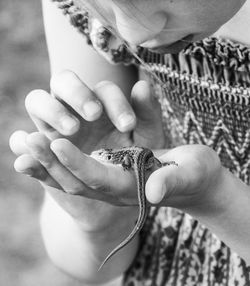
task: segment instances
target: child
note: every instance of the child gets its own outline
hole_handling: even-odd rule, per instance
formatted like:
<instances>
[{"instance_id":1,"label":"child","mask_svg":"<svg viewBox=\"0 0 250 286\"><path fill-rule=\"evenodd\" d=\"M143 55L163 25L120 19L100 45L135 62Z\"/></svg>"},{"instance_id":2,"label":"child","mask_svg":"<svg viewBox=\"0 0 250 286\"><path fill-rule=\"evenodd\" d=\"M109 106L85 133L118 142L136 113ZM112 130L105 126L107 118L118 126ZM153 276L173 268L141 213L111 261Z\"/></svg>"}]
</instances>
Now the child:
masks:
<instances>
[{"instance_id":1,"label":"child","mask_svg":"<svg viewBox=\"0 0 250 286\"><path fill-rule=\"evenodd\" d=\"M58 267L82 281L84 285L212 285L249 285L249 274L247 265L250 261L250 234L249 149L250 120L249 116L250 56L250 37L247 31L250 24L250 1L220 0L109 1L57 0L59 6L81 33L76 34L57 10L53 3L44 0L44 18L52 70L51 93L41 90L32 91L27 97L25 102L28 113L39 131L29 134L24 131L15 131L10 140L10 146L18 157L15 163L16 170L38 179L47 191L41 217L41 228L48 254ZM152 206L145 225L140 235L118 253L98 272L100 265L108 253L124 239L131 230L137 217L137 194L133 175L119 167L104 164L87 155L92 151L105 147L113 148L132 145L144 146L153 149L156 157L163 161L176 161L179 165L166 166L152 173L146 184L146 198ZM90 45L84 44L80 34L86 35L88 41L99 53L94 52ZM217 31L214 37L201 40ZM108 61L125 65L111 65Z\"/></svg>"}]
</instances>

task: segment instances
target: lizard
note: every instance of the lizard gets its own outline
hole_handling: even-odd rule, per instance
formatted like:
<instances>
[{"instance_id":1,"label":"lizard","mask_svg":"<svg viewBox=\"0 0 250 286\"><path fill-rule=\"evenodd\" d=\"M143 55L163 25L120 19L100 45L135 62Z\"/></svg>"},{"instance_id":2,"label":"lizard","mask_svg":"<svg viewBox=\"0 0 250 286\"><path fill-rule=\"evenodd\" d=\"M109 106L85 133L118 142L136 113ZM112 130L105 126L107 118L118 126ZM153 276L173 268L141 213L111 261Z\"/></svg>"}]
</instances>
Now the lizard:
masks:
<instances>
[{"instance_id":1,"label":"lizard","mask_svg":"<svg viewBox=\"0 0 250 286\"><path fill-rule=\"evenodd\" d=\"M163 163L158 160L150 149L142 147L134 146L129 147L123 147L119 149L102 149L92 152L93 157L102 161L122 166L124 170L133 170L135 174L136 178L137 186L137 192L139 208L139 213L138 218L134 227L130 234L117 246L108 254L104 260L98 270L100 270L108 260L120 250L128 244L138 233L142 228L146 219L148 211L148 207L145 192L146 172L152 170L153 172L153 167L160 167L173 164L178 165L174 162L169 162Z\"/></svg>"}]
</instances>

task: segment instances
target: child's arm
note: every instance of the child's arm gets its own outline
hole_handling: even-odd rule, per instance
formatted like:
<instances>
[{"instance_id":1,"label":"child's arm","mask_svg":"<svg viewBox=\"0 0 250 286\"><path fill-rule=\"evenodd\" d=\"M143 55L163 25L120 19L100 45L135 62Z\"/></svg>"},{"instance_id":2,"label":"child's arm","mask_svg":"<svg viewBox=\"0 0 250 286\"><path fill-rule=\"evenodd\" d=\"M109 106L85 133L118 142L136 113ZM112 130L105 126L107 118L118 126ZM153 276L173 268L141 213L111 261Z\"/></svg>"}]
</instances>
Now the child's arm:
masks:
<instances>
[{"instance_id":1,"label":"child's arm","mask_svg":"<svg viewBox=\"0 0 250 286\"><path fill-rule=\"evenodd\" d=\"M50 0L42 0L43 7L44 23L48 49L49 53L51 69L51 74L57 74L61 71L70 70L74 72L91 88L93 88L95 84L103 80L110 80L118 85L123 90L126 95L130 95L130 91L132 87L137 80L137 70L133 67L126 67L122 65L111 65L89 45L86 42L86 40L82 34L74 27L70 24L69 20L56 5L58 5Z\"/></svg>"},{"instance_id":2,"label":"child's arm","mask_svg":"<svg viewBox=\"0 0 250 286\"><path fill-rule=\"evenodd\" d=\"M43 207L41 223L45 244L51 258L57 266L84 282L99 283L108 281L122 274L129 266L135 255L138 241L136 239L119 253L99 272L96 271L108 253L123 240L131 230L137 217L138 210L134 207L137 203L137 197L135 181L131 176L130 172L124 172L122 168L118 168L118 172L106 169L100 169L101 164L82 153L89 141L93 150L103 147L136 145L162 148L164 140L160 117L160 108L157 101L150 98L150 91L144 82L138 82L133 89L133 105L137 120L137 125L132 132L120 132L106 119L102 117L92 122L81 121L78 132L66 137L79 147L78 148L66 139L56 139L51 145L50 140L43 135L62 137L59 131L63 132L60 125L61 112L65 113L69 112L62 104L44 91L31 92L26 99L26 108L39 129L43 128L43 134L37 132L29 135L24 132L15 132L10 140L11 149L18 157L15 163L16 171L32 176L40 181L44 186L47 192L47 199ZM60 85L65 78L65 72L54 79L54 85ZM86 86L76 78L75 84L86 92ZM111 200L107 203L96 200L101 195L105 201L110 192ZM59 160L61 154L60 150L66 154L62 165ZM115 91L115 98L120 97L122 93ZM75 169L79 169L79 175L73 174ZM71 83L67 88L68 92L72 87ZM110 92L105 94L104 98L110 96ZM116 106L116 102L112 102L111 106ZM114 84L108 84L114 89ZM117 208L111 204L118 204ZM83 97L87 95L83 91ZM109 113L109 105L106 112ZM67 158L68 154L73 157ZM157 143L154 138L158 138ZM122 192L122 197L118 194Z\"/></svg>"},{"instance_id":3,"label":"child's arm","mask_svg":"<svg viewBox=\"0 0 250 286\"><path fill-rule=\"evenodd\" d=\"M249 241L250 233L250 187L221 165L221 163L215 151L208 147L203 145L189 145L175 148L160 157L163 162L174 161L178 163L177 167L173 165L164 167L154 172L147 182L146 189L147 198L151 203L155 204L159 203L164 206L171 206L185 211L204 224L226 244L249 264L250 262L250 245Z\"/></svg>"},{"instance_id":4,"label":"child's arm","mask_svg":"<svg viewBox=\"0 0 250 286\"><path fill-rule=\"evenodd\" d=\"M249 187L224 168L221 164L216 153L211 149L202 145L190 145L188 146L181 146L165 153L160 159L164 162L175 161L179 165L172 165L164 167L154 172L149 178L146 185L146 195L149 202L177 208L186 211L209 227L215 234L250 264L250 259L249 255L250 251L249 241L250 231L250 214L249 210L250 198ZM84 154L68 141L64 139L59 139L53 142L53 150L56 154L62 166L65 166L82 181L97 180L101 179L105 183L104 177L98 174L98 168L90 168L96 171L91 173L81 172L89 165ZM135 204L133 193L135 194L134 188L128 187L133 185L134 179L131 174L123 171L122 168L110 166L109 187L109 192L101 192L93 193L93 197L110 202L115 201L110 199L112 195L117 199L116 204L120 199L128 205ZM56 241L62 240L64 247L56 247L57 250L63 250L64 257L74 257L78 250L84 249L92 240L84 240L84 236L76 234L81 234L75 220L62 213L57 218L58 220L53 224L61 226L59 234L54 230ZM122 252L113 258L119 259L112 267L112 260L109 261L111 268L118 266L118 262L120 263L128 261ZM99 254L105 255L101 248L97 236L96 247L93 243L89 244L95 249L99 249ZM63 240L60 239L60 235L71 229L73 230L74 236L70 236L64 235ZM57 254L58 262L68 264L65 269L69 270L71 263L66 262ZM133 255L133 246L136 250L136 240L130 245L130 251L124 253ZM73 259L73 270L81 269L80 263ZM79 243L66 243L73 240ZM84 189L79 195L85 195ZM53 215L56 208L51 208ZM125 210L127 219L129 213ZM50 221L50 216L47 216L47 220ZM54 242L50 238L49 243ZM81 274L83 275L90 272L86 272ZM78 247L71 248L73 245ZM47 177L44 175L43 180ZM67 255L68 250L70 255ZM127 185L127 187L120 187ZM44 225L47 227L48 223Z\"/></svg>"},{"instance_id":5,"label":"child's arm","mask_svg":"<svg viewBox=\"0 0 250 286\"><path fill-rule=\"evenodd\" d=\"M42 212L41 221L42 231L47 250L53 261L61 268L72 275L83 280L93 282L105 282L114 277L122 273L128 266L133 258L137 245L136 239L124 252L123 258L120 262L116 258L109 269L105 269L97 275L91 273L93 261L89 257L95 252L96 257L104 257L107 252L125 235L114 225L114 233L120 233L120 237L106 239L103 235L108 233L106 230L95 235L96 240L84 238L84 231L81 233L79 226L73 218L62 208L58 204L49 193L47 193ZM56 74L61 71L66 70L70 70L74 72L92 89L97 82L104 80L111 80L119 85L126 95L130 95L130 91L137 78L136 70L132 67L125 67L121 65L111 65L104 59L90 46L86 44L86 39L70 24L68 20L56 6L56 4L49 0L43 0L44 21L52 74ZM102 258L96 259L96 268L100 263ZM112 233L112 226L109 233ZM129 225L125 226L128 230ZM109 244L113 239L113 243ZM104 244L108 241L107 245Z\"/></svg>"}]
</instances>

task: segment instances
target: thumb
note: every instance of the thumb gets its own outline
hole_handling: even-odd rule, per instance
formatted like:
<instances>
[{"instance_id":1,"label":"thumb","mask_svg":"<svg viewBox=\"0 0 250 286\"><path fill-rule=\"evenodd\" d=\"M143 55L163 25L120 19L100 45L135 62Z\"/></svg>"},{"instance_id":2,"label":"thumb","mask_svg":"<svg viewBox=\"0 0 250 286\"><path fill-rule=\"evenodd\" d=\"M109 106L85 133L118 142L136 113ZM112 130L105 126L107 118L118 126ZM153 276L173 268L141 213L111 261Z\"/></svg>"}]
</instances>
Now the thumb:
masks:
<instances>
[{"instance_id":1,"label":"thumb","mask_svg":"<svg viewBox=\"0 0 250 286\"><path fill-rule=\"evenodd\" d=\"M204 202L207 203L216 188L218 188L221 179L222 167L220 160L216 152L207 146L194 144L190 145L185 145L177 147L165 153L160 159L165 162L163 167L152 173L146 184L146 195L149 202L166 206L169 206L181 209L189 209L194 206L201 206ZM168 164L174 160L177 164Z\"/></svg>"},{"instance_id":2,"label":"thumb","mask_svg":"<svg viewBox=\"0 0 250 286\"><path fill-rule=\"evenodd\" d=\"M175 200L175 196L171 195L177 190L181 189L184 184L185 178L182 178L182 172L180 172L180 166L174 164L170 164L157 170L151 174L146 184L145 190L147 199L151 204L161 204L161 203L165 205L165 200L168 200L168 206L172 205L172 200Z\"/></svg>"},{"instance_id":3,"label":"thumb","mask_svg":"<svg viewBox=\"0 0 250 286\"><path fill-rule=\"evenodd\" d=\"M137 124L134 133L135 139L134 137L135 142L140 142L141 145L149 147L158 148L162 148L164 141L164 136L162 124L161 113L161 106L157 100L154 96L149 84L145 81L138 81L134 86L131 93L131 103L136 115L137 119ZM157 138L157 147L155 138Z\"/></svg>"}]
</instances>

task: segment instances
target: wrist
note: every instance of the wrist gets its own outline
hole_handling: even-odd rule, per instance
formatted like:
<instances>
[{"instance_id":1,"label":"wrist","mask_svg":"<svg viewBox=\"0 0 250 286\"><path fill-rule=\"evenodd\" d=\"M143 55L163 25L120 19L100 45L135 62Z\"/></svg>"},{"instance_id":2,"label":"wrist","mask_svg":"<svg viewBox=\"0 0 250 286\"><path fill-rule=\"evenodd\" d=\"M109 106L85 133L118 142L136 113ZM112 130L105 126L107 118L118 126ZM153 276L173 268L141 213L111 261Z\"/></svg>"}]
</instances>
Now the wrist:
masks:
<instances>
[{"instance_id":1,"label":"wrist","mask_svg":"<svg viewBox=\"0 0 250 286\"><path fill-rule=\"evenodd\" d=\"M108 245L113 242L121 241L129 232L129 231L133 226L137 217L137 208L130 208L131 210L127 217L121 216L118 212L114 220L113 215L107 216L107 218L111 220L103 226L103 225L98 226L98 224L94 222L94 218L91 222L91 218L85 219L87 218L75 217L73 216L57 203L57 202L50 194L46 193L44 202L41 214L41 218L45 218L46 223L53 222L49 225L56 225L60 228L69 228L70 232L82 237L82 238L86 240L90 240L93 245L96 244L98 245L101 244L103 248L106 244ZM94 228L91 224L95 224ZM121 208L122 210L125 208Z\"/></svg>"},{"instance_id":2,"label":"wrist","mask_svg":"<svg viewBox=\"0 0 250 286\"><path fill-rule=\"evenodd\" d=\"M200 207L193 210L189 210L190 214L195 214L196 217L201 220L205 220L207 224L216 225L218 222L221 226L223 221L228 222L229 219L238 216L241 212L241 206L248 201L250 192L248 191L249 187L233 174L225 168L223 168L220 181L215 188L211 190L211 195L207 201L200 205Z\"/></svg>"},{"instance_id":3,"label":"wrist","mask_svg":"<svg viewBox=\"0 0 250 286\"><path fill-rule=\"evenodd\" d=\"M187 206L184 210L193 216L199 219L209 217L215 218L214 217L222 215L228 211L228 206L230 205L232 196L231 198L230 194L234 191L232 190L236 184L234 175L229 172L226 168L222 167L217 172L216 176L212 179L212 183L208 181L209 187L207 188L203 187L203 191L198 193L198 199L194 198L194 203Z\"/></svg>"},{"instance_id":4,"label":"wrist","mask_svg":"<svg viewBox=\"0 0 250 286\"><path fill-rule=\"evenodd\" d=\"M130 230L122 238L120 235L110 234L111 230L95 232L85 231L80 223L61 208L51 197L47 195L41 214L41 228L45 246L49 256L56 266L74 277L83 281L88 285L88 283L103 283L121 275L129 266L132 262L138 246L138 237L134 240L117 254L99 271L97 271L103 261L109 252L121 242ZM113 233L115 233L115 229L112 229ZM117 234L120 231L116 229Z\"/></svg>"}]
</instances>

